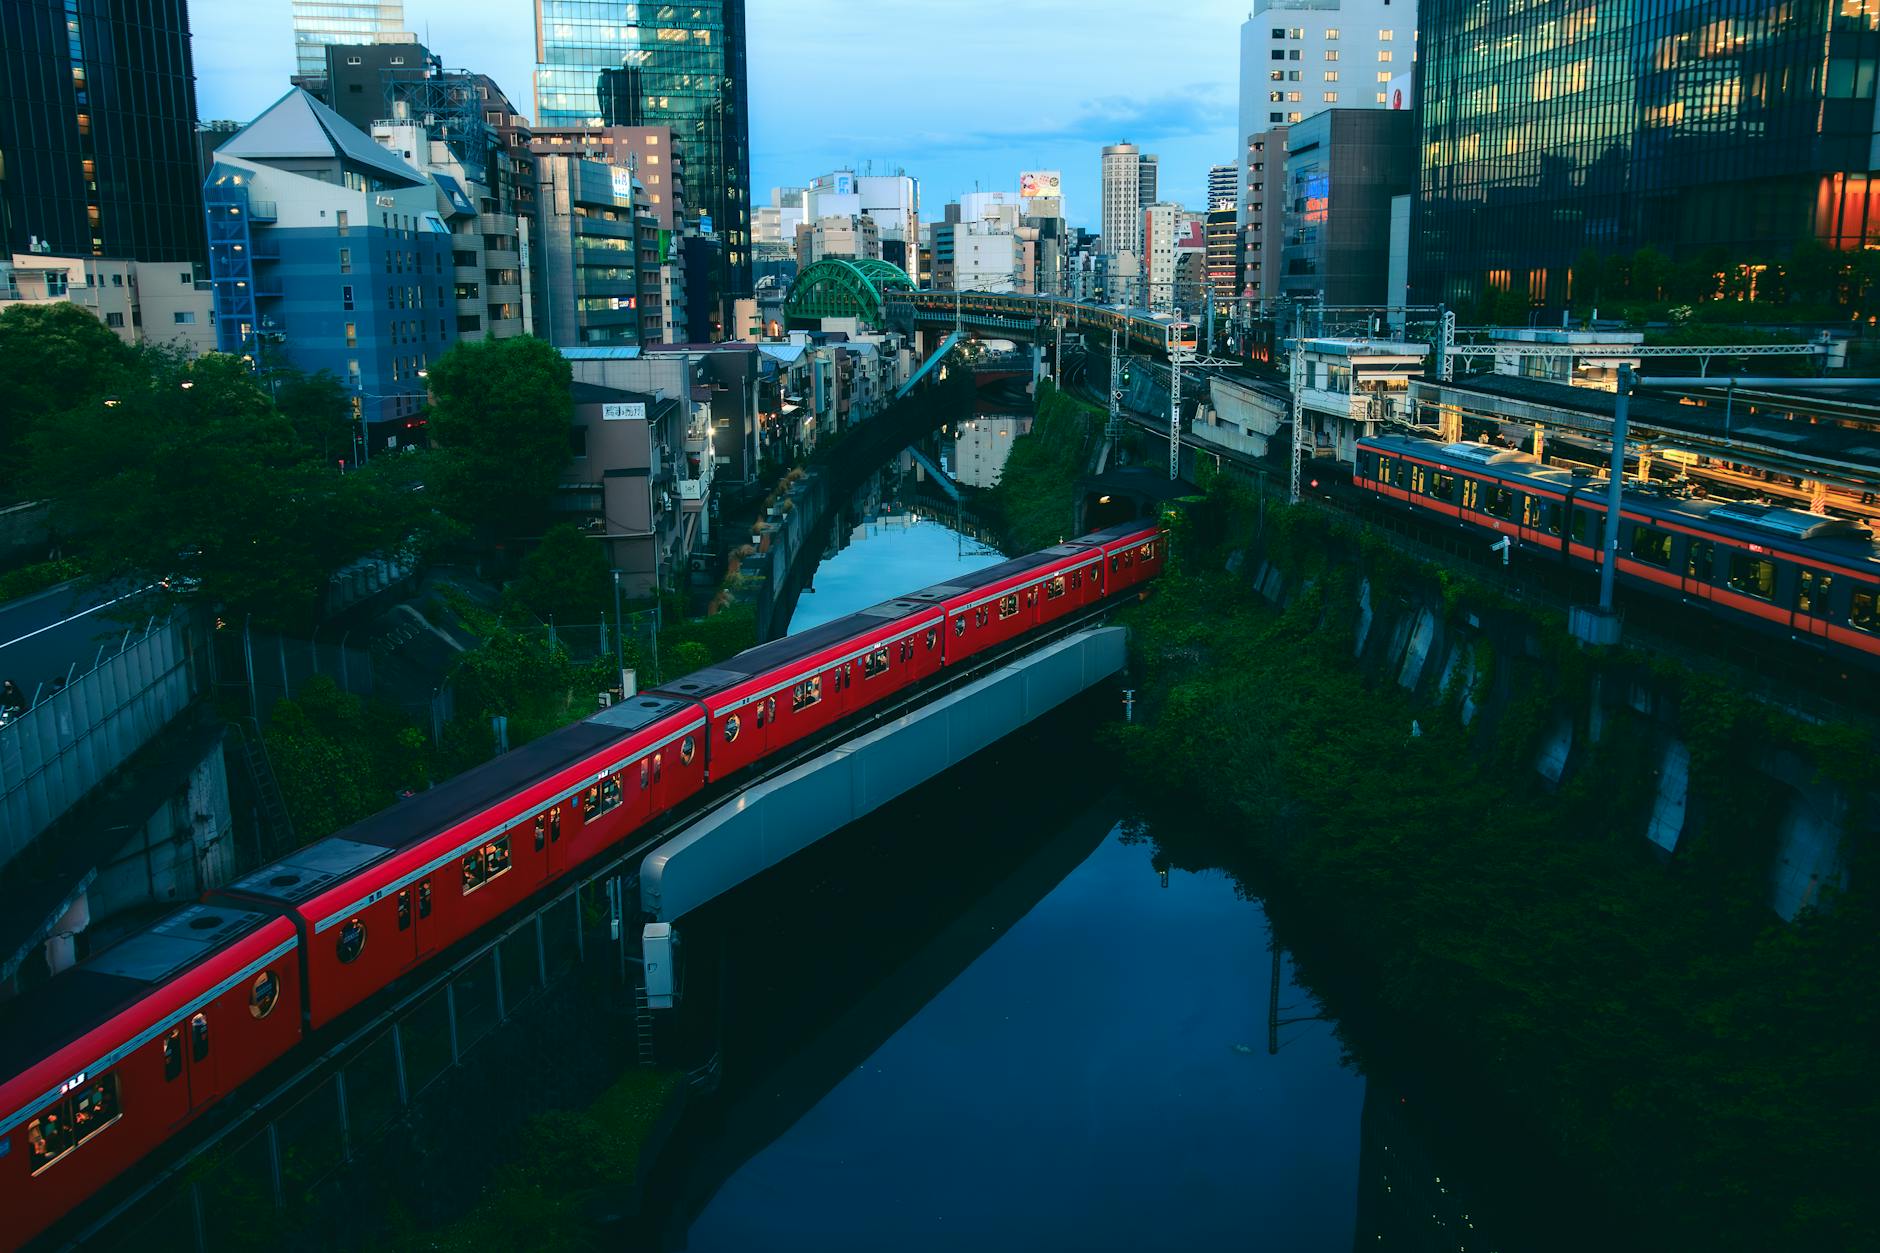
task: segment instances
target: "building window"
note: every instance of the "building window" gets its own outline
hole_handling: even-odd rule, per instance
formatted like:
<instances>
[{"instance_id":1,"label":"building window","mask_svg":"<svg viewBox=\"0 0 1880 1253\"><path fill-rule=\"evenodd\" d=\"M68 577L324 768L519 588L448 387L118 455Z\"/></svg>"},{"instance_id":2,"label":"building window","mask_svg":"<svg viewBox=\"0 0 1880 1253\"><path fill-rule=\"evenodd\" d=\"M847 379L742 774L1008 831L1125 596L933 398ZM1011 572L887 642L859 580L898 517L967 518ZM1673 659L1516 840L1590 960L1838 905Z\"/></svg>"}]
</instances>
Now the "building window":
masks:
<instances>
[{"instance_id":1,"label":"building window","mask_svg":"<svg viewBox=\"0 0 1880 1253\"><path fill-rule=\"evenodd\" d=\"M1274 70L1270 72L1270 81L1283 81L1284 77L1284 70Z\"/></svg>"},{"instance_id":2,"label":"building window","mask_svg":"<svg viewBox=\"0 0 1880 1253\"><path fill-rule=\"evenodd\" d=\"M124 318L121 312L112 311L105 314L105 321L107 326L113 328L122 328L124 324Z\"/></svg>"},{"instance_id":3,"label":"building window","mask_svg":"<svg viewBox=\"0 0 1880 1253\"><path fill-rule=\"evenodd\" d=\"M345 325L345 338L346 346L350 348L357 346L357 323L348 321Z\"/></svg>"},{"instance_id":4,"label":"building window","mask_svg":"<svg viewBox=\"0 0 1880 1253\"><path fill-rule=\"evenodd\" d=\"M1287 71L1287 80L1295 82L1302 81L1302 71L1297 70Z\"/></svg>"},{"instance_id":5,"label":"building window","mask_svg":"<svg viewBox=\"0 0 1880 1253\"><path fill-rule=\"evenodd\" d=\"M1378 39L1382 42L1390 42L1394 40L1394 30L1386 28L1378 30Z\"/></svg>"},{"instance_id":6,"label":"building window","mask_svg":"<svg viewBox=\"0 0 1880 1253\"><path fill-rule=\"evenodd\" d=\"M1271 38L1281 40L1287 37L1285 28L1271 28Z\"/></svg>"},{"instance_id":7,"label":"building window","mask_svg":"<svg viewBox=\"0 0 1880 1253\"><path fill-rule=\"evenodd\" d=\"M1303 54L1301 50L1297 49L1289 49L1287 59L1293 61L1299 61L1303 59Z\"/></svg>"},{"instance_id":8,"label":"building window","mask_svg":"<svg viewBox=\"0 0 1880 1253\"><path fill-rule=\"evenodd\" d=\"M1305 33L1303 28L1289 28L1288 33L1288 38L1293 39L1302 39Z\"/></svg>"},{"instance_id":9,"label":"building window","mask_svg":"<svg viewBox=\"0 0 1880 1253\"><path fill-rule=\"evenodd\" d=\"M1285 120L1285 114L1278 112L1273 112L1269 114L1269 121L1272 123L1283 123Z\"/></svg>"},{"instance_id":10,"label":"building window","mask_svg":"<svg viewBox=\"0 0 1880 1253\"><path fill-rule=\"evenodd\" d=\"M47 296L65 297L69 291L69 276L64 271L48 271L45 277Z\"/></svg>"},{"instance_id":11,"label":"building window","mask_svg":"<svg viewBox=\"0 0 1880 1253\"><path fill-rule=\"evenodd\" d=\"M343 310L350 311L355 308L354 288L348 284L342 287L342 302Z\"/></svg>"},{"instance_id":12,"label":"building window","mask_svg":"<svg viewBox=\"0 0 1880 1253\"><path fill-rule=\"evenodd\" d=\"M1277 61L1282 61L1287 59L1286 54L1286 50L1280 49L1274 49L1271 53L1271 59Z\"/></svg>"},{"instance_id":13,"label":"building window","mask_svg":"<svg viewBox=\"0 0 1880 1253\"><path fill-rule=\"evenodd\" d=\"M1323 78L1325 82L1331 83L1335 83L1339 81L1339 72L1334 70L1328 70L1323 72Z\"/></svg>"},{"instance_id":14,"label":"building window","mask_svg":"<svg viewBox=\"0 0 1880 1253\"><path fill-rule=\"evenodd\" d=\"M1274 91L1269 93L1269 102L1282 102L1284 99L1284 93L1281 91Z\"/></svg>"},{"instance_id":15,"label":"building window","mask_svg":"<svg viewBox=\"0 0 1880 1253\"><path fill-rule=\"evenodd\" d=\"M1376 75L1376 81L1381 84L1388 84L1392 77L1390 71L1378 71Z\"/></svg>"},{"instance_id":16,"label":"building window","mask_svg":"<svg viewBox=\"0 0 1880 1253\"><path fill-rule=\"evenodd\" d=\"M1325 30L1324 38L1327 40L1337 40L1340 36L1340 30L1337 28L1329 28Z\"/></svg>"},{"instance_id":17,"label":"building window","mask_svg":"<svg viewBox=\"0 0 1880 1253\"><path fill-rule=\"evenodd\" d=\"M338 235L345 236L349 234L349 210L337 210L336 215L336 230Z\"/></svg>"},{"instance_id":18,"label":"building window","mask_svg":"<svg viewBox=\"0 0 1880 1253\"><path fill-rule=\"evenodd\" d=\"M1328 62L1335 62L1339 60L1339 52L1335 49L1327 49L1324 54L1324 59Z\"/></svg>"},{"instance_id":19,"label":"building window","mask_svg":"<svg viewBox=\"0 0 1880 1253\"><path fill-rule=\"evenodd\" d=\"M1325 92L1323 95L1323 102L1328 103L1336 103L1338 100L1338 92Z\"/></svg>"},{"instance_id":20,"label":"building window","mask_svg":"<svg viewBox=\"0 0 1880 1253\"><path fill-rule=\"evenodd\" d=\"M1378 52L1377 56L1379 63L1390 63L1393 59L1393 55L1391 51L1386 49Z\"/></svg>"},{"instance_id":21,"label":"building window","mask_svg":"<svg viewBox=\"0 0 1880 1253\"><path fill-rule=\"evenodd\" d=\"M193 325L197 322L196 312L192 310L173 311L173 325Z\"/></svg>"},{"instance_id":22,"label":"building window","mask_svg":"<svg viewBox=\"0 0 1880 1253\"><path fill-rule=\"evenodd\" d=\"M338 259L340 273L348 273L352 272L352 258L350 248L340 248Z\"/></svg>"},{"instance_id":23,"label":"building window","mask_svg":"<svg viewBox=\"0 0 1880 1253\"><path fill-rule=\"evenodd\" d=\"M1302 102L1302 93L1295 91L1287 93L1287 100L1290 102Z\"/></svg>"},{"instance_id":24,"label":"building window","mask_svg":"<svg viewBox=\"0 0 1880 1253\"><path fill-rule=\"evenodd\" d=\"M1384 105L1388 103L1388 94L1384 92L1375 93L1375 104Z\"/></svg>"}]
</instances>

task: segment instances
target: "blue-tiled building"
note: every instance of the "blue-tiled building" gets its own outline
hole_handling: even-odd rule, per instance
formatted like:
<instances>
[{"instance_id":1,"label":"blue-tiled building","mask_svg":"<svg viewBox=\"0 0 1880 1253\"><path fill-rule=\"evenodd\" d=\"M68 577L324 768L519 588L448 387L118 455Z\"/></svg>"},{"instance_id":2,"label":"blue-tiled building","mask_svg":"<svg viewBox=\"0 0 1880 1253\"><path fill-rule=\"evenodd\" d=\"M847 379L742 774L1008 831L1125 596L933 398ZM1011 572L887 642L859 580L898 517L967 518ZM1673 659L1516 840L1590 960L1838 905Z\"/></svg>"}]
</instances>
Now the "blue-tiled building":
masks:
<instances>
[{"instance_id":1,"label":"blue-tiled building","mask_svg":"<svg viewBox=\"0 0 1880 1253\"><path fill-rule=\"evenodd\" d=\"M204 190L219 349L247 357L263 372L278 362L311 371L330 370L351 394L370 456L394 445L425 404L423 373L457 338L450 232L439 215L436 184L303 91L295 88L218 148Z\"/></svg>"}]
</instances>

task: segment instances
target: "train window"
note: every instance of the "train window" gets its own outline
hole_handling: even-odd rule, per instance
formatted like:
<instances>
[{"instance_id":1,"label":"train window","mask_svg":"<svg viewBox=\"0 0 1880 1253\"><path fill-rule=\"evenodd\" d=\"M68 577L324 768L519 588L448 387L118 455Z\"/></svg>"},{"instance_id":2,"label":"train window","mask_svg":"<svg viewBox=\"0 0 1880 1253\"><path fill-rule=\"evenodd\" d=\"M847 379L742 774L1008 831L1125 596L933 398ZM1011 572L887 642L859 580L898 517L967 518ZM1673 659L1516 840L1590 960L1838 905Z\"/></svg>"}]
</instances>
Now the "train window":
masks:
<instances>
[{"instance_id":1,"label":"train window","mask_svg":"<svg viewBox=\"0 0 1880 1253\"><path fill-rule=\"evenodd\" d=\"M890 660L889 651L884 647L868 654L864 659L864 679L886 672L890 667Z\"/></svg>"},{"instance_id":2,"label":"train window","mask_svg":"<svg viewBox=\"0 0 1880 1253\"><path fill-rule=\"evenodd\" d=\"M1082 577L1082 571L1081 569L1072 571L1069 577L1069 586L1073 589L1077 589L1081 587Z\"/></svg>"},{"instance_id":3,"label":"train window","mask_svg":"<svg viewBox=\"0 0 1880 1253\"><path fill-rule=\"evenodd\" d=\"M192 1017L190 1021L191 1057L193 1062L200 1062L206 1060L209 1054L209 1024L205 1014L199 1013Z\"/></svg>"},{"instance_id":4,"label":"train window","mask_svg":"<svg viewBox=\"0 0 1880 1253\"><path fill-rule=\"evenodd\" d=\"M533 829L535 851L542 851L546 846L547 814L540 814L535 817Z\"/></svg>"},{"instance_id":5,"label":"train window","mask_svg":"<svg viewBox=\"0 0 1880 1253\"><path fill-rule=\"evenodd\" d=\"M967 627L965 618L962 616L954 618L954 633L956 637L962 637Z\"/></svg>"},{"instance_id":6,"label":"train window","mask_svg":"<svg viewBox=\"0 0 1880 1253\"><path fill-rule=\"evenodd\" d=\"M162 1040L162 1051L165 1081L172 1081L181 1076L182 1068L180 1030L171 1030Z\"/></svg>"},{"instance_id":7,"label":"train window","mask_svg":"<svg viewBox=\"0 0 1880 1253\"><path fill-rule=\"evenodd\" d=\"M492 879L504 873L511 868L511 834L505 833L484 846L482 851L485 863L486 879Z\"/></svg>"},{"instance_id":8,"label":"train window","mask_svg":"<svg viewBox=\"0 0 1880 1253\"><path fill-rule=\"evenodd\" d=\"M1850 605L1849 622L1852 627L1867 632L1880 632L1880 610L1877 606L1880 595L1871 590L1858 590L1853 593Z\"/></svg>"},{"instance_id":9,"label":"train window","mask_svg":"<svg viewBox=\"0 0 1880 1253\"><path fill-rule=\"evenodd\" d=\"M776 716L777 706L775 696L770 696L764 703L764 710L769 720L773 722Z\"/></svg>"},{"instance_id":10,"label":"train window","mask_svg":"<svg viewBox=\"0 0 1880 1253\"><path fill-rule=\"evenodd\" d=\"M1410 469L1411 491L1421 495L1430 495L1430 473L1427 467L1417 464L1413 464Z\"/></svg>"},{"instance_id":11,"label":"train window","mask_svg":"<svg viewBox=\"0 0 1880 1253\"><path fill-rule=\"evenodd\" d=\"M1375 468L1377 481L1386 484L1390 483L1392 479L1393 459L1386 457L1378 457Z\"/></svg>"},{"instance_id":12,"label":"train window","mask_svg":"<svg viewBox=\"0 0 1880 1253\"><path fill-rule=\"evenodd\" d=\"M429 879L421 882L419 886L419 899L418 914L420 919L427 918L432 914L432 891Z\"/></svg>"},{"instance_id":13,"label":"train window","mask_svg":"<svg viewBox=\"0 0 1880 1253\"><path fill-rule=\"evenodd\" d=\"M1376 454L1366 450L1359 450L1356 461L1358 474L1361 478L1375 479L1378 459Z\"/></svg>"},{"instance_id":14,"label":"train window","mask_svg":"<svg viewBox=\"0 0 1880 1253\"><path fill-rule=\"evenodd\" d=\"M257 1020L266 1018L272 1012L279 1000L280 985L278 976L273 971L264 971L256 977L251 987L250 1004L251 1015Z\"/></svg>"},{"instance_id":15,"label":"train window","mask_svg":"<svg viewBox=\"0 0 1880 1253\"><path fill-rule=\"evenodd\" d=\"M1525 496L1523 500L1523 524L1531 529L1555 536L1560 534L1559 513L1560 506L1555 502L1534 496Z\"/></svg>"},{"instance_id":16,"label":"train window","mask_svg":"<svg viewBox=\"0 0 1880 1253\"><path fill-rule=\"evenodd\" d=\"M1148 541L1141 545L1138 550L1139 558L1145 561L1154 560L1156 549L1154 541Z\"/></svg>"},{"instance_id":17,"label":"train window","mask_svg":"<svg viewBox=\"0 0 1880 1253\"><path fill-rule=\"evenodd\" d=\"M561 834L561 806L556 806L550 813L549 819L550 843L558 842Z\"/></svg>"},{"instance_id":18,"label":"train window","mask_svg":"<svg viewBox=\"0 0 1880 1253\"><path fill-rule=\"evenodd\" d=\"M1047 599L1055 599L1063 597L1067 591L1067 582L1065 577L1061 575L1052 578L1045 583L1044 590Z\"/></svg>"},{"instance_id":19,"label":"train window","mask_svg":"<svg viewBox=\"0 0 1880 1253\"><path fill-rule=\"evenodd\" d=\"M473 850L463 856L461 872L461 892L467 895L481 886L487 877L484 868L480 850Z\"/></svg>"},{"instance_id":20,"label":"train window","mask_svg":"<svg viewBox=\"0 0 1880 1253\"><path fill-rule=\"evenodd\" d=\"M350 964L360 956L366 941L366 926L360 918L354 917L342 925L336 940L336 955L341 964Z\"/></svg>"},{"instance_id":21,"label":"train window","mask_svg":"<svg viewBox=\"0 0 1880 1253\"><path fill-rule=\"evenodd\" d=\"M766 723L766 707L765 702L759 701L756 705L756 726L761 729Z\"/></svg>"},{"instance_id":22,"label":"train window","mask_svg":"<svg viewBox=\"0 0 1880 1253\"><path fill-rule=\"evenodd\" d=\"M1019 598L1015 593L1001 598L998 606L1000 619L1005 619L1016 615L1019 611Z\"/></svg>"},{"instance_id":23,"label":"train window","mask_svg":"<svg viewBox=\"0 0 1880 1253\"><path fill-rule=\"evenodd\" d=\"M1775 566L1772 561L1741 553L1732 553L1730 562L1729 586L1736 591L1765 600L1773 600L1775 579Z\"/></svg>"},{"instance_id":24,"label":"train window","mask_svg":"<svg viewBox=\"0 0 1880 1253\"><path fill-rule=\"evenodd\" d=\"M1669 568L1672 560L1672 535L1668 532L1640 524L1634 527L1631 543L1631 555L1637 560L1663 568Z\"/></svg>"},{"instance_id":25,"label":"train window","mask_svg":"<svg viewBox=\"0 0 1880 1253\"><path fill-rule=\"evenodd\" d=\"M599 813L599 802L600 790L598 785L591 785L583 792L583 815L584 821L593 819Z\"/></svg>"},{"instance_id":26,"label":"train window","mask_svg":"<svg viewBox=\"0 0 1880 1253\"><path fill-rule=\"evenodd\" d=\"M31 1172L35 1174L54 1163L76 1146L115 1122L121 1114L116 1075L107 1075L86 1085L79 1079L73 1091L40 1116L27 1123L26 1137L29 1148Z\"/></svg>"},{"instance_id":27,"label":"train window","mask_svg":"<svg viewBox=\"0 0 1880 1253\"><path fill-rule=\"evenodd\" d=\"M650 764L647 759L642 758L640 762L639 777L639 785L641 789L645 789L648 785L651 777Z\"/></svg>"},{"instance_id":28,"label":"train window","mask_svg":"<svg viewBox=\"0 0 1880 1253\"><path fill-rule=\"evenodd\" d=\"M663 753L657 751L652 758L652 777L655 784L661 780L663 772Z\"/></svg>"},{"instance_id":29,"label":"train window","mask_svg":"<svg viewBox=\"0 0 1880 1253\"><path fill-rule=\"evenodd\" d=\"M1799 612L1824 617L1828 611L1830 590L1832 583L1832 575L1804 568L1800 571L1798 583L1797 608Z\"/></svg>"},{"instance_id":30,"label":"train window","mask_svg":"<svg viewBox=\"0 0 1880 1253\"><path fill-rule=\"evenodd\" d=\"M620 775L614 774L602 780L599 804L599 812L608 812L622 804L623 792ZM643 772L642 784L646 778Z\"/></svg>"},{"instance_id":31,"label":"train window","mask_svg":"<svg viewBox=\"0 0 1880 1253\"><path fill-rule=\"evenodd\" d=\"M1480 511L1480 484L1472 479L1463 479L1461 507L1473 511Z\"/></svg>"},{"instance_id":32,"label":"train window","mask_svg":"<svg viewBox=\"0 0 1880 1253\"><path fill-rule=\"evenodd\" d=\"M398 892L396 898L397 925L400 931L409 929L412 920L410 894L407 889Z\"/></svg>"},{"instance_id":33,"label":"train window","mask_svg":"<svg viewBox=\"0 0 1880 1253\"><path fill-rule=\"evenodd\" d=\"M1446 472L1434 472L1432 478L1431 497L1448 502L1453 502L1456 488L1456 475Z\"/></svg>"},{"instance_id":34,"label":"train window","mask_svg":"<svg viewBox=\"0 0 1880 1253\"><path fill-rule=\"evenodd\" d=\"M1514 516L1514 492L1503 484L1483 484L1483 505L1484 511L1495 517L1507 520Z\"/></svg>"},{"instance_id":35,"label":"train window","mask_svg":"<svg viewBox=\"0 0 1880 1253\"><path fill-rule=\"evenodd\" d=\"M741 729L741 723L738 716L733 715L726 719L723 730L725 741L729 743L734 742L737 738Z\"/></svg>"},{"instance_id":36,"label":"train window","mask_svg":"<svg viewBox=\"0 0 1880 1253\"><path fill-rule=\"evenodd\" d=\"M822 676L813 676L794 685L791 693L792 707L793 711L800 711L819 703L822 698Z\"/></svg>"},{"instance_id":37,"label":"train window","mask_svg":"<svg viewBox=\"0 0 1880 1253\"><path fill-rule=\"evenodd\" d=\"M1112 553L1109 559L1109 568L1114 572L1120 568L1120 555Z\"/></svg>"},{"instance_id":38,"label":"train window","mask_svg":"<svg viewBox=\"0 0 1880 1253\"><path fill-rule=\"evenodd\" d=\"M929 629L926 634L926 645L929 651L937 647L939 636L939 630L937 626Z\"/></svg>"},{"instance_id":39,"label":"train window","mask_svg":"<svg viewBox=\"0 0 1880 1253\"><path fill-rule=\"evenodd\" d=\"M693 760L696 754L696 742L693 736L687 735L682 741L680 749L682 764L689 765Z\"/></svg>"},{"instance_id":40,"label":"train window","mask_svg":"<svg viewBox=\"0 0 1880 1253\"><path fill-rule=\"evenodd\" d=\"M1709 583L1714 579L1715 567L1715 545L1710 541L1693 539L1689 544L1687 556L1687 577Z\"/></svg>"},{"instance_id":41,"label":"train window","mask_svg":"<svg viewBox=\"0 0 1880 1253\"><path fill-rule=\"evenodd\" d=\"M1594 535L1596 529L1595 516L1591 511L1581 508L1575 508L1572 513L1570 537L1573 542L1598 548L1599 544Z\"/></svg>"}]
</instances>

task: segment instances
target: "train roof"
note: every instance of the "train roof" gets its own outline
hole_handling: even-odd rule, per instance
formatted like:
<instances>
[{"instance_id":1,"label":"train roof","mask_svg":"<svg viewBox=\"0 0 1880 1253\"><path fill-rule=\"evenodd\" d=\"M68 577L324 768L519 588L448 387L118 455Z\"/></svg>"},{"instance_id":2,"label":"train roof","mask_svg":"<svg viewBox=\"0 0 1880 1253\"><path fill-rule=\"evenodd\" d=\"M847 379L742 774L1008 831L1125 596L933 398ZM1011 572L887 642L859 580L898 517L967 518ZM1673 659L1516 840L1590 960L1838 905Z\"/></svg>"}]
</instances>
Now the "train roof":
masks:
<instances>
[{"instance_id":1,"label":"train roof","mask_svg":"<svg viewBox=\"0 0 1880 1253\"><path fill-rule=\"evenodd\" d=\"M443 834L466 819L487 811L583 760L627 740L632 734L687 709L689 702L649 692L546 735L364 819L236 880L228 889L300 903L310 899L339 880L389 854Z\"/></svg>"},{"instance_id":2,"label":"train roof","mask_svg":"<svg viewBox=\"0 0 1880 1253\"><path fill-rule=\"evenodd\" d=\"M219 904L192 904L125 938L0 1008L0 1080L15 1076L144 999L157 987L210 960L237 941L255 932L277 915L262 910Z\"/></svg>"},{"instance_id":3,"label":"train roof","mask_svg":"<svg viewBox=\"0 0 1880 1253\"><path fill-rule=\"evenodd\" d=\"M662 685L658 691L695 699L727 690L754 677L770 673L933 607L908 598L900 598L845 615L798 633L749 648L714 665Z\"/></svg>"}]
</instances>

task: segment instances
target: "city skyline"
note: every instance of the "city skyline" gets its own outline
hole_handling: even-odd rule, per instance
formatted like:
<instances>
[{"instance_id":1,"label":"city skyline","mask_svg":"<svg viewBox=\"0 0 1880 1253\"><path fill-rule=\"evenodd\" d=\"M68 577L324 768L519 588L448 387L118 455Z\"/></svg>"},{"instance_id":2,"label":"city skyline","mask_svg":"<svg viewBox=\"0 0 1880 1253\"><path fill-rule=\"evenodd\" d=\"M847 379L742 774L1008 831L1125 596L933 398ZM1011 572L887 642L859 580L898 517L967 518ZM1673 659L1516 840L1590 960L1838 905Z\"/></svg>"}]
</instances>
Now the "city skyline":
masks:
<instances>
[{"instance_id":1,"label":"city skyline","mask_svg":"<svg viewBox=\"0 0 1880 1253\"><path fill-rule=\"evenodd\" d=\"M789 4L757 0L748 9L753 204L767 204L771 187L799 185L833 169L904 170L922 181L923 218L938 219L945 203L973 190L1015 190L1021 169L1062 170L1068 221L1094 230L1097 224L1099 155L1102 145L1127 140L1162 156L1164 196L1204 209L1206 169L1234 157L1239 62L1232 41L1196 38L1197 30L1238 28L1246 6L1206 0L1165 29L1141 29L1139 4L1079 5L1052 0L1016 7L983 0L957 0L944 27L923 37L922 48L939 46L941 54L911 57L901 31L914 29L925 10L905 0L891 0L870 10L876 22L859 31L833 0ZM190 7L201 118L248 121L285 92L295 60L288 3L256 11L233 0L199 0ZM535 51L531 0L405 0L406 26L450 65L489 73L518 104L532 107ZM1107 16L1130 19L1131 74L1091 74L1090 64L1118 54L1118 23ZM803 73L809 58L842 57L850 69L838 76ZM958 101L950 118L921 111L921 103L942 98Z\"/></svg>"}]
</instances>

